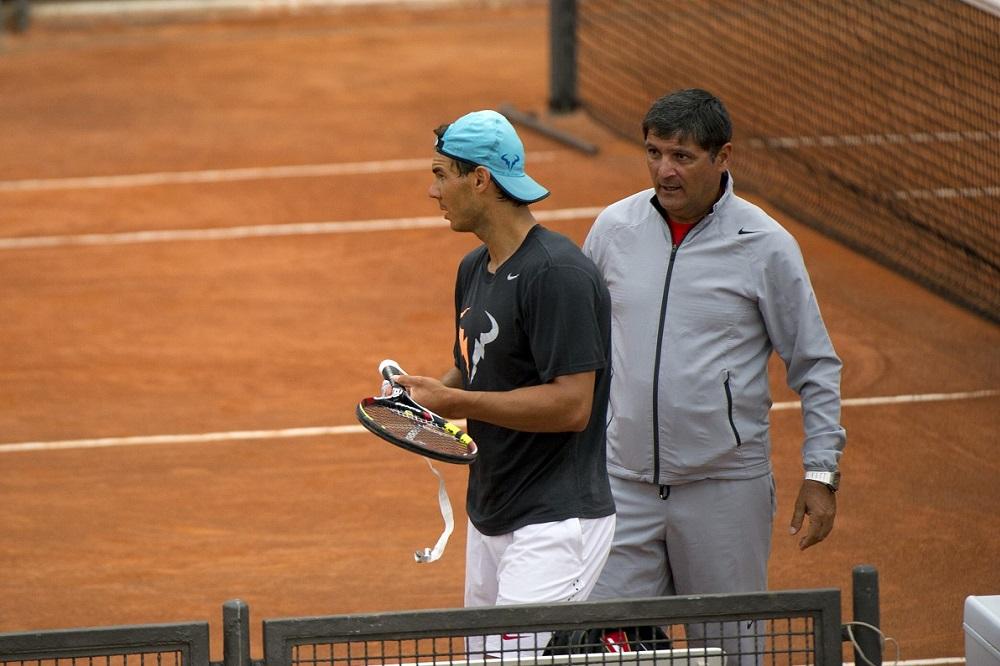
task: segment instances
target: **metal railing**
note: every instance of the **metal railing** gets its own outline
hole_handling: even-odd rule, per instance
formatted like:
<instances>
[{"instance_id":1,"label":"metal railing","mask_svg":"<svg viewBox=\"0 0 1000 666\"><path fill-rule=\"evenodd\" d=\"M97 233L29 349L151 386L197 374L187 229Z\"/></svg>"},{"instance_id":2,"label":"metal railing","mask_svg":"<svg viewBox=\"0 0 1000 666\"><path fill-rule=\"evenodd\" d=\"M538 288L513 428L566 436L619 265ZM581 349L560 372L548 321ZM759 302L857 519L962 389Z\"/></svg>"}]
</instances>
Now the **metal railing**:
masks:
<instances>
[{"instance_id":1,"label":"metal railing","mask_svg":"<svg viewBox=\"0 0 1000 666\"><path fill-rule=\"evenodd\" d=\"M59 630L0 634L0 663L4 666L210 666L209 627L207 623L199 622Z\"/></svg>"},{"instance_id":2,"label":"metal railing","mask_svg":"<svg viewBox=\"0 0 1000 666\"><path fill-rule=\"evenodd\" d=\"M877 571L863 564L853 571L853 631L841 622L841 591L834 589L779 591L733 595L727 594L344 615L263 620L263 660L253 660L250 645L250 608L241 600L230 600L223 605L223 661L210 662L209 625L204 622L89 628L0 634L0 666L384 666L446 664L453 666L485 666L484 656L535 666L603 665L638 666L749 664L830 665L842 663L843 641L854 639L856 663L881 664ZM509 640L490 643L502 636Z\"/></svg>"},{"instance_id":3,"label":"metal railing","mask_svg":"<svg viewBox=\"0 0 1000 666\"><path fill-rule=\"evenodd\" d=\"M266 666L359 666L417 663L477 664L487 654L502 661L537 664L559 663L550 659L560 654L585 654L584 663L620 663L623 653L609 653L600 640L601 630L617 635L632 627L662 627L664 637L646 642L647 664L712 664L707 648L720 648L730 663L807 664L832 665L841 663L840 591L834 589L667 597L662 598L531 605L274 620L265 620L263 629ZM595 638L579 640L562 649L545 649L556 632ZM471 647L500 635L519 638L511 648L509 639L479 651Z\"/></svg>"}]
</instances>

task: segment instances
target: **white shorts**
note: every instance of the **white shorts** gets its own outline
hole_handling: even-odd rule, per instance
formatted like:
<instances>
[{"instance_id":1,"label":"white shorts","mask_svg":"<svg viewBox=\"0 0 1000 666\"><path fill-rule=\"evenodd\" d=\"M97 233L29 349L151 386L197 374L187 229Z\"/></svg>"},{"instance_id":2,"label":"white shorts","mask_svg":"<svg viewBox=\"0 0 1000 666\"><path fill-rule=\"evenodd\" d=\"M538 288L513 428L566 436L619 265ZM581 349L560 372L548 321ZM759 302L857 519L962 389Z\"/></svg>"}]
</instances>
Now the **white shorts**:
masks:
<instances>
[{"instance_id":1,"label":"white shorts","mask_svg":"<svg viewBox=\"0 0 1000 666\"><path fill-rule=\"evenodd\" d=\"M469 522L466 553L465 607L574 601L587 600L608 557L615 529L615 514L596 519L569 519L561 521L528 525L509 533L496 536L485 536ZM469 637L467 644L470 659L533 654L543 649L551 636L548 632L510 633L498 635Z\"/></svg>"}]
</instances>

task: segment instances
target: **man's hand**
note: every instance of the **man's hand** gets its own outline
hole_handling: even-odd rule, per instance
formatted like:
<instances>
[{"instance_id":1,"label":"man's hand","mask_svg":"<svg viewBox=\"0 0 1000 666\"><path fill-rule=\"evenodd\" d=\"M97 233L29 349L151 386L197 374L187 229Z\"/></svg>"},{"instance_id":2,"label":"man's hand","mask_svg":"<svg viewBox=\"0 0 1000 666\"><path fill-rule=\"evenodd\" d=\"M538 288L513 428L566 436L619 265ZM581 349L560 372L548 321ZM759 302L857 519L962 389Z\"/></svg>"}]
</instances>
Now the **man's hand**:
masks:
<instances>
[{"instance_id":1,"label":"man's hand","mask_svg":"<svg viewBox=\"0 0 1000 666\"><path fill-rule=\"evenodd\" d=\"M397 375L392 380L407 389L412 399L426 408L448 418L465 418L464 414L455 414L454 397L455 389L450 388L437 379L429 377L414 375Z\"/></svg>"},{"instance_id":2,"label":"man's hand","mask_svg":"<svg viewBox=\"0 0 1000 666\"><path fill-rule=\"evenodd\" d=\"M790 526L790 535L798 534L802 526L805 515L809 515L809 523L806 533L799 541L799 549L803 550L818 543L828 536L833 527L836 514L836 493L820 482L809 480L803 480L795 505L794 511Z\"/></svg>"}]
</instances>

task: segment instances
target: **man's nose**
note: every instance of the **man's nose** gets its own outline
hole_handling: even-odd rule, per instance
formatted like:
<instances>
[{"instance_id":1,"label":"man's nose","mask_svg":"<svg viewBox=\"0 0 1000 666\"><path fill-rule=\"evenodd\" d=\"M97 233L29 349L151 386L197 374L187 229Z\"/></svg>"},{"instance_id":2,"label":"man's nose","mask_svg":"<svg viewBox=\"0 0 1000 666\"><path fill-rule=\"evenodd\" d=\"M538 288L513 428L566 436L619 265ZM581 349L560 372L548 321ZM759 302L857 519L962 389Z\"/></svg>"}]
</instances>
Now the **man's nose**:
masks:
<instances>
[{"instance_id":1,"label":"man's nose","mask_svg":"<svg viewBox=\"0 0 1000 666\"><path fill-rule=\"evenodd\" d=\"M677 174L676 164L668 159L661 159L658 165L657 172L658 177L662 180L664 180Z\"/></svg>"}]
</instances>

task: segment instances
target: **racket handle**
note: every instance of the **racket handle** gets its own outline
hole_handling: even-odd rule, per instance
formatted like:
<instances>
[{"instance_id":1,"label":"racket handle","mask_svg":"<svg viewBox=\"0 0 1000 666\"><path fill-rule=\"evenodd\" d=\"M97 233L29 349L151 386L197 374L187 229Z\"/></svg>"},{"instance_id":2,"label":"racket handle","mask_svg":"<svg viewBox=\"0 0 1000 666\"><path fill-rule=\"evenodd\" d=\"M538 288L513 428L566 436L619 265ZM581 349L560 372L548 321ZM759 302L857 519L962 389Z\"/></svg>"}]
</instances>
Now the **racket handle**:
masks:
<instances>
[{"instance_id":1,"label":"racket handle","mask_svg":"<svg viewBox=\"0 0 1000 666\"><path fill-rule=\"evenodd\" d=\"M391 376L407 374L399 366L394 360L386 359L379 364L379 371L384 378L392 383Z\"/></svg>"}]
</instances>

